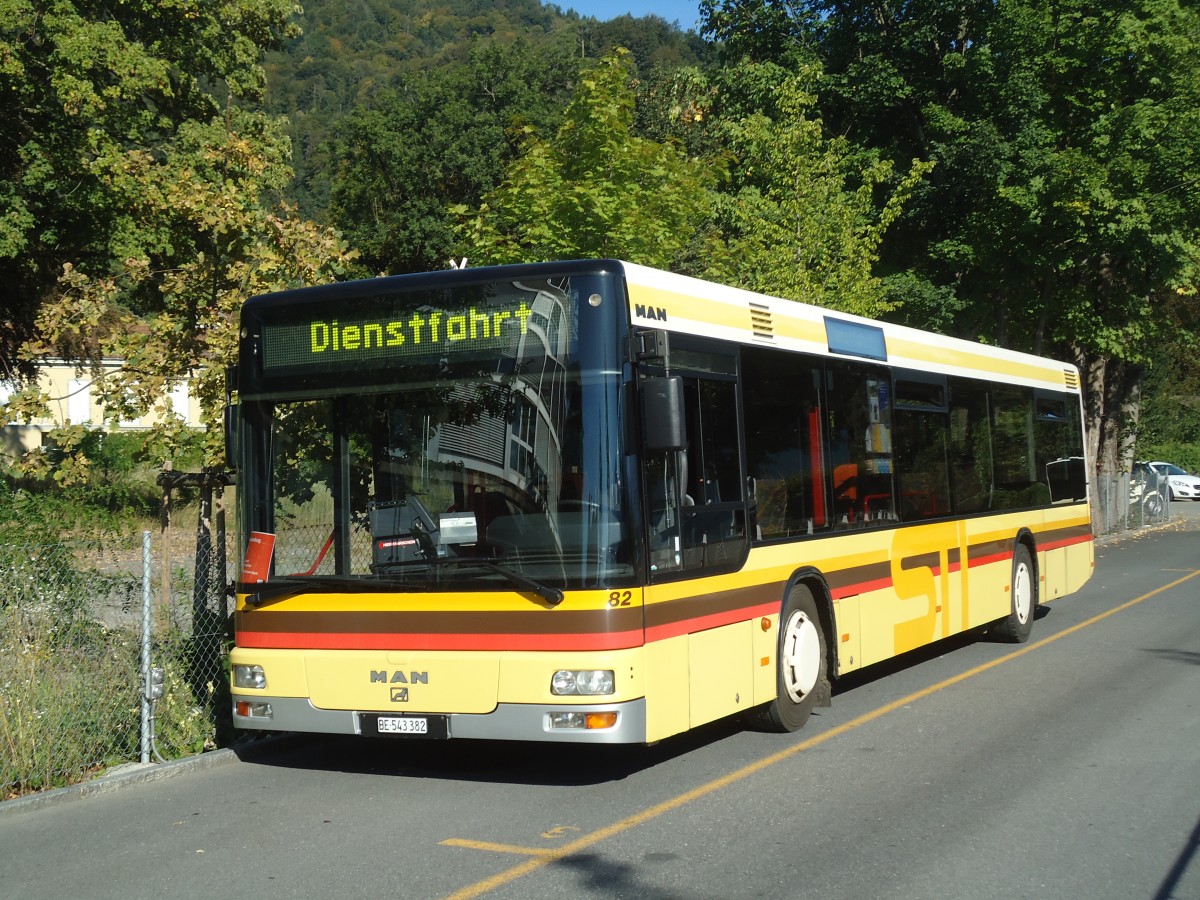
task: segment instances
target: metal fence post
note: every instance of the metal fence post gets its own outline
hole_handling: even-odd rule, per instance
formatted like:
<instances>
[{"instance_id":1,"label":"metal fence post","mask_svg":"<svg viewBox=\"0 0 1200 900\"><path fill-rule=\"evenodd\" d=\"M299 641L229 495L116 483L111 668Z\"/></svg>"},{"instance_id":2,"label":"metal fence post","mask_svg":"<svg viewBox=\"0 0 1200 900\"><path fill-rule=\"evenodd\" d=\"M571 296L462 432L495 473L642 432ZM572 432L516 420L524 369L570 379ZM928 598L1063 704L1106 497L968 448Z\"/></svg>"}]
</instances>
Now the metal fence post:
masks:
<instances>
[{"instance_id":1,"label":"metal fence post","mask_svg":"<svg viewBox=\"0 0 1200 900\"><path fill-rule=\"evenodd\" d=\"M151 711L150 686L151 651L151 532L147 530L142 533L142 612L141 635L141 728L140 761L147 764L150 760L151 740Z\"/></svg>"}]
</instances>

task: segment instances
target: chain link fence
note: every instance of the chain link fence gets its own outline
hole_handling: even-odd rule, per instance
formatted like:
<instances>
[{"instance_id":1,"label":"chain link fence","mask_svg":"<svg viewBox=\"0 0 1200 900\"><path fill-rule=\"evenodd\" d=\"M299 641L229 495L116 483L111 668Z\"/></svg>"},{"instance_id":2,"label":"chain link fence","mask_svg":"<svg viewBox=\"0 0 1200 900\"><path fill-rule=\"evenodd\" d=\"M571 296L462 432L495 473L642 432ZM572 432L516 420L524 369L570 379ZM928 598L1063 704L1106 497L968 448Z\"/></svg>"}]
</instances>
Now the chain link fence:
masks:
<instances>
[{"instance_id":1,"label":"chain link fence","mask_svg":"<svg viewBox=\"0 0 1200 900\"><path fill-rule=\"evenodd\" d=\"M1164 524L1171 520L1171 502L1166 480L1153 474L1136 473L1096 477L1093 487L1093 532L1096 537L1115 535L1126 531Z\"/></svg>"},{"instance_id":2,"label":"chain link fence","mask_svg":"<svg viewBox=\"0 0 1200 900\"><path fill-rule=\"evenodd\" d=\"M183 757L232 742L228 675L232 604L224 589L232 578L223 531L223 483L201 476L164 473L164 523L154 532L48 544L0 543L0 799L85 780L120 764ZM1094 531L1097 537L1162 524L1171 518L1169 496L1162 484L1127 476L1095 480ZM323 562L326 529L312 527L311 552L288 562L298 571ZM189 506L173 511L170 499L188 495ZM151 701L154 677L161 674L161 695Z\"/></svg>"},{"instance_id":3,"label":"chain link fence","mask_svg":"<svg viewBox=\"0 0 1200 900\"><path fill-rule=\"evenodd\" d=\"M229 709L227 661L231 637L231 601L224 591L229 579L223 543L216 538L211 511L205 523L205 503L194 500L171 521L169 505L165 507L164 525L156 531L48 544L0 543L0 799L83 781L124 763L179 758L230 743L233 733Z\"/></svg>"}]
</instances>

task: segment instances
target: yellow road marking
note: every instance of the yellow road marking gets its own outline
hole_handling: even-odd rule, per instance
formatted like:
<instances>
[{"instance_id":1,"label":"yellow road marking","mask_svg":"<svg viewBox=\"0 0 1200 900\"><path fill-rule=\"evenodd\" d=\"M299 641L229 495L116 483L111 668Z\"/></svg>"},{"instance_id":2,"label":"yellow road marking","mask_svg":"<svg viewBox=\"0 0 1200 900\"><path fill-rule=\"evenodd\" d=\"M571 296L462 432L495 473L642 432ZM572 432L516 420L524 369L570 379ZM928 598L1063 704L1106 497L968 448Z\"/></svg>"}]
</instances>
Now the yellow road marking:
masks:
<instances>
[{"instance_id":1,"label":"yellow road marking","mask_svg":"<svg viewBox=\"0 0 1200 900\"><path fill-rule=\"evenodd\" d=\"M709 782L588 834L557 849L541 849L514 847L453 839L442 841L442 845L491 849L505 847L505 852L520 853L533 858L447 896L444 900L465 900L479 896L539 870L554 862L571 856L621 833L745 779L786 759L876 720L890 713L1048 645L1134 606L1200 575L1200 570L1193 570L1182 577L1055 634L908 695Z\"/></svg>"},{"instance_id":2,"label":"yellow road marking","mask_svg":"<svg viewBox=\"0 0 1200 900\"><path fill-rule=\"evenodd\" d=\"M482 841L452 838L441 841L440 844L444 846L453 846L481 850L521 855L536 856L554 854L556 850L544 848L536 848Z\"/></svg>"}]
</instances>

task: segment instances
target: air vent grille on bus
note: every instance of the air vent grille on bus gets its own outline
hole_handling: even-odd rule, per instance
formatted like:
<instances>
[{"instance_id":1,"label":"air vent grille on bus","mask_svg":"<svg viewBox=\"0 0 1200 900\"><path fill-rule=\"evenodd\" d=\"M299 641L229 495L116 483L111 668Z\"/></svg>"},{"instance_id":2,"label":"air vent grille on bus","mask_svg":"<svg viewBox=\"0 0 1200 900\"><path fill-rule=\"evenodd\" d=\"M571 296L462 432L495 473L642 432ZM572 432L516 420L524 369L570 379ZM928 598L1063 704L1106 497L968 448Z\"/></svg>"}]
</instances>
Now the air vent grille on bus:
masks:
<instances>
[{"instance_id":1,"label":"air vent grille on bus","mask_svg":"<svg viewBox=\"0 0 1200 900\"><path fill-rule=\"evenodd\" d=\"M1064 376L1065 386L1069 389L1078 390L1080 386L1078 374L1074 369L1064 369Z\"/></svg>"},{"instance_id":2,"label":"air vent grille on bus","mask_svg":"<svg viewBox=\"0 0 1200 900\"><path fill-rule=\"evenodd\" d=\"M750 306L751 323L754 337L773 340L774 334L773 318L769 308L751 301Z\"/></svg>"}]
</instances>

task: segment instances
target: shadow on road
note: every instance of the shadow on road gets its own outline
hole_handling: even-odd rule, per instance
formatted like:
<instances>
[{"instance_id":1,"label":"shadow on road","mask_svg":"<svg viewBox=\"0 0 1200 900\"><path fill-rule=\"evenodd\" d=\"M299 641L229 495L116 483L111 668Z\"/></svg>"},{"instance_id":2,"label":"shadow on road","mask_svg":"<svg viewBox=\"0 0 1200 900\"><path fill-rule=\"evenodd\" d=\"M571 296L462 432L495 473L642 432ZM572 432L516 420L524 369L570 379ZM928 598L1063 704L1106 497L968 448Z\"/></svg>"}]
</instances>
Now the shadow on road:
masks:
<instances>
[{"instance_id":1,"label":"shadow on road","mask_svg":"<svg viewBox=\"0 0 1200 900\"><path fill-rule=\"evenodd\" d=\"M739 734L744 729L737 717L710 724L651 746L584 745L482 740L430 741L333 735L291 735L244 745L234 749L241 760L259 765L405 777L554 786L577 786L615 781Z\"/></svg>"},{"instance_id":2,"label":"shadow on road","mask_svg":"<svg viewBox=\"0 0 1200 900\"><path fill-rule=\"evenodd\" d=\"M846 674L835 683L833 689L834 697L923 664L935 659L976 644L993 642L986 629L981 627L936 642L882 662L874 664L862 670ZM1036 608L1035 621L1040 621L1052 613L1051 607L1043 605Z\"/></svg>"}]
</instances>

